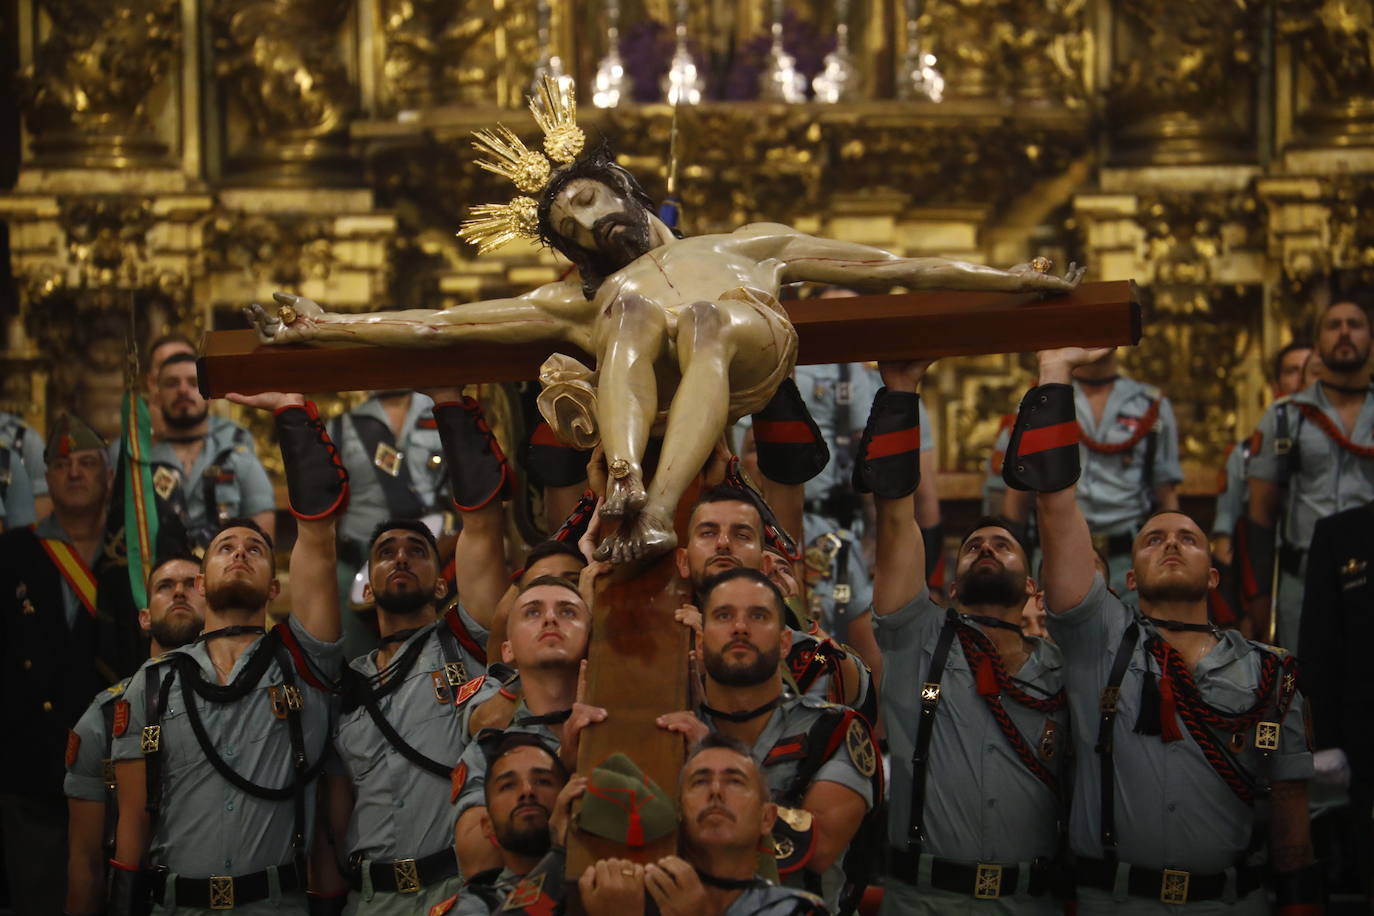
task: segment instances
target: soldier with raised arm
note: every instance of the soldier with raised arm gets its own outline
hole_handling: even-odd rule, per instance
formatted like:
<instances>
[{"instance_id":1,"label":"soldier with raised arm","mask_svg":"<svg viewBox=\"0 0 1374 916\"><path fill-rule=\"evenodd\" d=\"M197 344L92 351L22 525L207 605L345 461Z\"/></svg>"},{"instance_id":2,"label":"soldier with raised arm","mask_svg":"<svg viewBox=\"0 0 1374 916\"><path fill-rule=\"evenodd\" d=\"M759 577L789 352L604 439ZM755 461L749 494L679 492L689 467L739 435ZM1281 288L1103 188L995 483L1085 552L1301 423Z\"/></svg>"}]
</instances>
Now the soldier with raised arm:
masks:
<instances>
[{"instance_id":1,"label":"soldier with raised arm","mask_svg":"<svg viewBox=\"0 0 1374 916\"><path fill-rule=\"evenodd\" d=\"M1070 371L1100 356L1101 351L1072 348L1040 352L1040 384L1023 399L1004 466L1008 486L1036 492L1044 552L1043 575L1051 634L1061 650L1077 755L1069 831L1080 914L1161 913L1268 913L1264 883L1271 884L1282 914L1321 913L1321 868L1313 861L1306 784L1313 771L1292 656L1209 623L1207 592L1217 581L1204 531L1186 514L1168 509L1148 517L1136 537L1127 582L1140 598L1138 612L1110 592L1093 562L1089 529L1075 496L1080 456L1074 437L1061 434L1075 422ZM1268 800L1268 869L1257 863L1250 850L1259 802Z\"/></svg>"},{"instance_id":2,"label":"soldier with raised arm","mask_svg":"<svg viewBox=\"0 0 1374 916\"><path fill-rule=\"evenodd\" d=\"M855 287L1068 292L1083 274L1072 266L1064 279L1039 272L1029 265L1004 270L938 258L905 258L871 247L813 237L783 225L758 222L730 233L679 238L653 214L652 203L633 176L616 164L604 145L585 154L572 94L546 81L531 106L545 134L544 155L528 148L507 128L476 134L486 168L511 179L525 194L507 204L478 207L462 233L486 251L515 238L538 239L566 255L579 269L581 279L546 284L520 297L472 303L441 310L411 310L356 314L330 314L310 300L278 293L282 307L275 317L256 304L248 309L250 319L266 342L346 342L409 346L437 346L460 342L544 342L579 347L596 358L595 372L568 356L555 355L542 367L540 408L562 442L581 448L603 443L611 479L602 515L628 521L601 545L599 558L623 562L659 555L676 546L671 520L682 493L704 463L729 421L761 409L794 366L797 337L777 299L781 284L807 280ZM663 457L647 489L640 463L651 432L663 425Z\"/></svg>"}]
</instances>

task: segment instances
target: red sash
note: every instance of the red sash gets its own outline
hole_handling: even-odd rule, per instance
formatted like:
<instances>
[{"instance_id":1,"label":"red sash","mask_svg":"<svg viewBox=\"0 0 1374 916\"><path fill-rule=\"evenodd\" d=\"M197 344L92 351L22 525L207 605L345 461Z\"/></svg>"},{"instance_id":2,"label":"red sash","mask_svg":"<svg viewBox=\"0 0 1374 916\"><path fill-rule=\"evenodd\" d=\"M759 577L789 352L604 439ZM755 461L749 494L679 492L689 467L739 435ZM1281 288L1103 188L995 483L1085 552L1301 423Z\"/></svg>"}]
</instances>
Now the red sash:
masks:
<instances>
[{"instance_id":1,"label":"red sash","mask_svg":"<svg viewBox=\"0 0 1374 916\"><path fill-rule=\"evenodd\" d=\"M1157 398L1152 400L1146 412L1140 421L1134 434L1126 441L1119 443L1108 443L1100 442L1089 437L1079 424L1079 440L1090 450L1097 453L1111 455L1120 454L1131 450L1150 433L1157 422L1162 398Z\"/></svg>"},{"instance_id":2,"label":"red sash","mask_svg":"<svg viewBox=\"0 0 1374 916\"><path fill-rule=\"evenodd\" d=\"M87 611L92 617L96 616L96 600L97 590L95 576L68 543L56 538L39 538L40 544Z\"/></svg>"},{"instance_id":3,"label":"red sash","mask_svg":"<svg viewBox=\"0 0 1374 916\"><path fill-rule=\"evenodd\" d=\"M1349 439L1330 417L1318 407L1305 403L1297 403L1296 405L1305 417L1317 426L1334 442L1346 451L1360 458L1374 458L1374 445L1360 445Z\"/></svg>"}]
</instances>

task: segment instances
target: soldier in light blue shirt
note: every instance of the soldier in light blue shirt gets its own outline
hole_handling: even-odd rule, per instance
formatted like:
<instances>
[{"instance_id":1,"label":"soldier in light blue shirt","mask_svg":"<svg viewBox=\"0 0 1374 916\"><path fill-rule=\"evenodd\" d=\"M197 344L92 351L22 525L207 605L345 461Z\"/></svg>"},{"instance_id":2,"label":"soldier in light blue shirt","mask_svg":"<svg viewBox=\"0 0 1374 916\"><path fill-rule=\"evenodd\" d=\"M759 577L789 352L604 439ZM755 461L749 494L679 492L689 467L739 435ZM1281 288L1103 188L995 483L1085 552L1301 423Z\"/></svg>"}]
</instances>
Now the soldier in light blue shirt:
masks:
<instances>
[{"instance_id":1,"label":"soldier in light blue shirt","mask_svg":"<svg viewBox=\"0 0 1374 916\"><path fill-rule=\"evenodd\" d=\"M1043 572L1051 635L1062 650L1076 752L1070 834L1080 914L1161 913L1268 913L1264 871L1249 857L1259 801L1268 800L1269 877L1282 913L1313 912L1322 903L1321 870L1314 862L1307 805L1307 781L1313 772L1292 656L1210 624L1206 596L1217 580L1203 531L1188 516L1173 510L1149 516L1136 538L1128 583L1139 595L1140 611L1128 607L1110 592L1092 564L1090 532L1073 484L1078 472L1073 445L1038 443L1007 459L1023 471L1020 485L1036 491L1044 552ZM1074 415L1068 383L1071 370L1101 352L1068 348L1040 353L1040 384L1024 401L1018 423L1028 430L1052 428Z\"/></svg>"},{"instance_id":2,"label":"soldier in light blue shirt","mask_svg":"<svg viewBox=\"0 0 1374 916\"><path fill-rule=\"evenodd\" d=\"M51 511L51 503L47 497L46 467L43 459L44 443L41 437L19 417L11 413L0 411L0 530L26 526Z\"/></svg>"},{"instance_id":3,"label":"soldier in light blue shirt","mask_svg":"<svg viewBox=\"0 0 1374 916\"><path fill-rule=\"evenodd\" d=\"M377 525L389 518L418 519L446 511L447 501L443 496L446 467L429 396L415 392L377 392L353 409L330 420L328 427L350 476L351 500L340 520L339 594L348 602L355 578L366 561L368 544ZM351 612L344 617L346 649L352 657L374 648L373 640Z\"/></svg>"},{"instance_id":4,"label":"soldier in light blue shirt","mask_svg":"<svg viewBox=\"0 0 1374 916\"><path fill-rule=\"evenodd\" d=\"M275 526L275 498L272 486L258 457L250 432L229 419L209 414L208 406L199 391L195 356L181 351L166 358L158 372L157 398L164 430L156 436L148 457L152 467L152 483L161 509L174 515L185 531L187 541L197 550L204 550L211 537L229 517L250 517L271 537Z\"/></svg>"},{"instance_id":5,"label":"soldier in light blue shirt","mask_svg":"<svg viewBox=\"0 0 1374 916\"><path fill-rule=\"evenodd\" d=\"M1111 572L1109 585L1120 594L1125 594L1125 574L1130 569L1132 539L1140 523L1154 510L1178 509L1178 484L1182 481L1177 424L1170 401L1155 387L1120 374L1115 350L1109 350L1099 361L1078 368L1072 378L1079 435L1082 473L1078 486L1078 498L1098 549L1106 554ZM1015 521L1025 522L1031 508L1031 501L1023 495L1006 500L1006 514Z\"/></svg>"},{"instance_id":6,"label":"soldier in light blue shirt","mask_svg":"<svg viewBox=\"0 0 1374 916\"><path fill-rule=\"evenodd\" d=\"M151 900L154 914L208 913L231 906L242 913L305 913L306 864L313 824L316 781L328 750L334 704L330 696L342 666L334 545L335 512L347 499L347 477L312 406L296 395L266 394L236 400L274 413L298 532L291 556L292 603L289 622L265 633L266 607L279 590L271 541L251 519L235 519L211 539L202 564L202 585L207 604L206 631L191 645L150 660L135 675L113 716L114 756L120 808L109 913L130 913Z\"/></svg>"},{"instance_id":7,"label":"soldier in light blue shirt","mask_svg":"<svg viewBox=\"0 0 1374 916\"><path fill-rule=\"evenodd\" d=\"M94 916L104 911L107 862L113 856L117 815L112 755L112 729L117 705L133 678L128 678L100 692L73 728L68 741L64 792L68 800L68 876L65 912L71 916ZM194 586L201 564L187 553L161 557L148 577L148 607L140 611L140 625L150 637L149 653L154 657L192 642L202 629L205 613L205 599Z\"/></svg>"},{"instance_id":8,"label":"soldier in light blue shirt","mask_svg":"<svg viewBox=\"0 0 1374 916\"><path fill-rule=\"evenodd\" d=\"M368 596L377 606L381 647L353 661L345 673L342 708L334 741L344 778L328 793L335 802L330 818L346 861L342 865L355 893L347 913L413 913L416 907L434 906L457 892L461 883L453 850L454 817L450 805L450 775L468 743L470 711L501 687L484 676L486 630L458 605L440 617L435 603L445 592L437 546L429 529L417 520L393 519L382 522L370 547Z\"/></svg>"},{"instance_id":9,"label":"soldier in light blue shirt","mask_svg":"<svg viewBox=\"0 0 1374 916\"><path fill-rule=\"evenodd\" d=\"M1246 594L1248 614L1256 636L1263 638L1268 632L1275 548L1279 567L1275 642L1296 652L1308 548L1317 520L1374 500L1374 392L1370 388L1371 333L1368 314L1353 302L1343 301L1327 307L1318 320L1316 347L1323 367L1317 383L1271 405L1260 422L1248 470L1250 499L1243 580L1255 586Z\"/></svg>"},{"instance_id":10,"label":"soldier in light blue shirt","mask_svg":"<svg viewBox=\"0 0 1374 916\"><path fill-rule=\"evenodd\" d=\"M1003 519L981 518L961 543L948 611L934 604L926 592L922 542L911 512L917 469L908 455L902 468L893 457L882 458L873 487L878 519L878 573L875 579L874 624L886 672L903 672L882 694L881 709L892 753L892 779L886 835L890 878L885 893L883 913L1057 913L1061 906L1050 897L1051 862L1058 850L1068 726L1059 651L1046 640L1023 637L1020 624L1023 606L1034 591L1027 553ZM887 388L874 404L870 425L888 423L881 431L890 435L902 427L890 418L914 415L923 364L882 366Z\"/></svg>"}]
</instances>

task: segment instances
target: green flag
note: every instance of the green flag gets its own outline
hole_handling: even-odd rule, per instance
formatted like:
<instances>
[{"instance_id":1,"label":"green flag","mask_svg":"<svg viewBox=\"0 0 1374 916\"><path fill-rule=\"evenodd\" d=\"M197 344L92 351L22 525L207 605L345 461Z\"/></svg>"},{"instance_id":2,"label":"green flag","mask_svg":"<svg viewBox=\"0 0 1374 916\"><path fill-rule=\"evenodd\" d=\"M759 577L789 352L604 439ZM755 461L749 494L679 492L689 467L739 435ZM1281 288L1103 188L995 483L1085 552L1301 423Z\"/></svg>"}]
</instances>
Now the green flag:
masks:
<instances>
[{"instance_id":1,"label":"green flag","mask_svg":"<svg viewBox=\"0 0 1374 916\"><path fill-rule=\"evenodd\" d=\"M155 561L154 553L158 532L158 517L152 482L152 473L148 458L151 448L151 421L148 406L142 396L135 394L131 386L124 393L122 412L123 417L124 495L125 536L130 584L136 607L147 607L148 599L146 591L147 575Z\"/></svg>"}]
</instances>

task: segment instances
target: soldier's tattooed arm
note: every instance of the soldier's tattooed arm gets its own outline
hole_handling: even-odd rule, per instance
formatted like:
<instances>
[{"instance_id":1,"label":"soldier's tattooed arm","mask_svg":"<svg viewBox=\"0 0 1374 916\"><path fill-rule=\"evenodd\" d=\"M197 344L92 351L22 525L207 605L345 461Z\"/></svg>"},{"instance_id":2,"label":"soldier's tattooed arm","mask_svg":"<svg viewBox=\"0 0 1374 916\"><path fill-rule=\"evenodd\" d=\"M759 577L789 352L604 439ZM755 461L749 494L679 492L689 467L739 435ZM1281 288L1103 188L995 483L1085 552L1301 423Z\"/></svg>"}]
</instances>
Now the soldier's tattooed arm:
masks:
<instances>
[{"instance_id":1,"label":"soldier's tattooed arm","mask_svg":"<svg viewBox=\"0 0 1374 916\"><path fill-rule=\"evenodd\" d=\"M1308 786L1305 780L1275 781L1271 788L1272 811L1269 842L1271 867L1277 873L1294 871L1311 864L1316 860L1311 838L1308 799Z\"/></svg>"}]
</instances>

